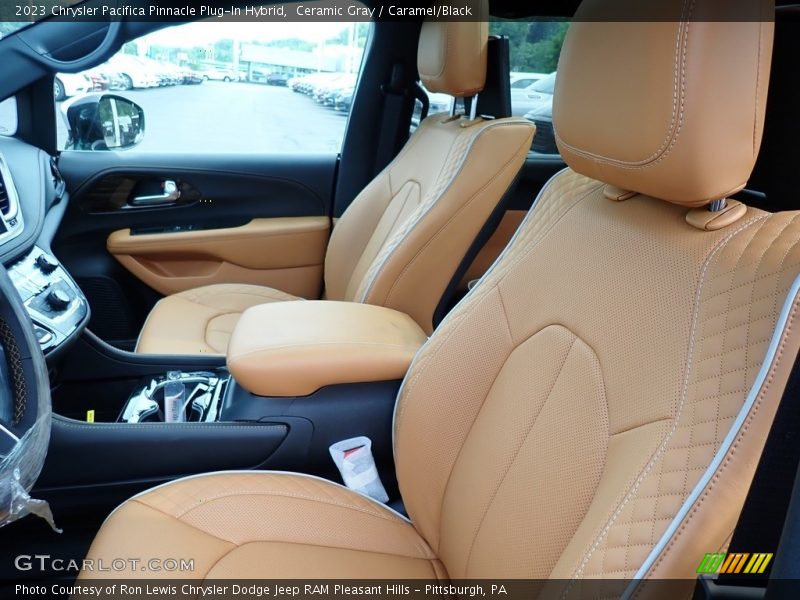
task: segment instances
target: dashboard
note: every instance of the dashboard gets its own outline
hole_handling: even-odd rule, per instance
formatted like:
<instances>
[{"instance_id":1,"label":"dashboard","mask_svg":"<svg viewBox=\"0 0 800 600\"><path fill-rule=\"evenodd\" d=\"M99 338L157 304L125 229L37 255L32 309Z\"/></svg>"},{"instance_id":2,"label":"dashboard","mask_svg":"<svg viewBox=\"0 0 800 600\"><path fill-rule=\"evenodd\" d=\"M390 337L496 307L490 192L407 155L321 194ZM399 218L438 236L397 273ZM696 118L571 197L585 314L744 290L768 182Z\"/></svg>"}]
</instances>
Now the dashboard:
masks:
<instances>
[{"instance_id":1,"label":"dashboard","mask_svg":"<svg viewBox=\"0 0 800 600\"><path fill-rule=\"evenodd\" d=\"M41 150L15 139L0 137L0 257L31 318L36 336L44 353L48 355L65 346L67 341L74 339L85 326L89 316L89 307L86 298L68 272L52 253L50 246L68 201L67 193L54 159Z\"/></svg>"}]
</instances>

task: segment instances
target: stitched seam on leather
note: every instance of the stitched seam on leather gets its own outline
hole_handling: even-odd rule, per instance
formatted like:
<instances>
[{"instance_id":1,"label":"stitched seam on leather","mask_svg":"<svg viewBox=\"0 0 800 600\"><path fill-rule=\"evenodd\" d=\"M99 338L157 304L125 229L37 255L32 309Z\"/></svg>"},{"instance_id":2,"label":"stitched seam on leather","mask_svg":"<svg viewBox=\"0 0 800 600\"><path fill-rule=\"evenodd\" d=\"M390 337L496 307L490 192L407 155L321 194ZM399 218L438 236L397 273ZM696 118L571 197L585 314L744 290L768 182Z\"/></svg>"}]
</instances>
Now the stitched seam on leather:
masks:
<instances>
[{"instance_id":1,"label":"stitched seam on leather","mask_svg":"<svg viewBox=\"0 0 800 600\"><path fill-rule=\"evenodd\" d=\"M703 496L697 503L682 525L675 537L678 537L684 526L690 520L694 513L699 507L704 497L710 490L717 479L719 474L728 463L733 452L730 448L724 464L723 463L715 474ZM762 396L760 394L758 399L750 413L746 422L742 427L736 441L731 447L734 450L739 441L747 431L747 428L752 420L751 416L758 412L756 407L760 404ZM787 322L779 351L782 352L785 345L785 339L791 330L792 321L797 309L797 300L796 300ZM773 235L773 244L762 253L762 260L765 253L774 246L775 241L784 235L787 229L796 222L797 218L796 216L785 223L780 231ZM777 271L781 270L785 264L787 257L796 246L796 244L789 244L786 249L780 262ZM674 541L674 537L663 552L656 563L651 567L651 572L660 563L664 555L667 554ZM773 293L774 297L772 315L778 312L778 295ZM778 367L774 365L767 380L770 384L775 370ZM778 363L780 359L777 356L773 363ZM772 271L771 275L775 275L776 271ZM760 267L761 260L757 263ZM763 388L768 386L767 382ZM750 325L750 321L748 321L748 326Z\"/></svg>"},{"instance_id":2,"label":"stitched seam on leather","mask_svg":"<svg viewBox=\"0 0 800 600\"><path fill-rule=\"evenodd\" d=\"M758 50L756 70L756 78L755 99L753 125L752 156L753 158L757 158L757 150L756 145L757 133L759 126L759 120L758 116L759 108L759 98L761 77L762 47L763 42L762 37L763 23L760 23L758 30ZM760 8L763 10L763 3Z\"/></svg>"},{"instance_id":3,"label":"stitched seam on leather","mask_svg":"<svg viewBox=\"0 0 800 600\"><path fill-rule=\"evenodd\" d=\"M481 280L483 284L473 288L443 320L437 330L415 356L408 372L414 374L405 378L398 394L393 422L394 437L404 414L404 399L412 390L419 377L420 371L424 371L432 356L437 354L442 344L447 341L456 330L467 313L467 308L478 305L497 285L497 281L501 279L505 270L502 266L503 262L513 260L512 253L516 247L532 243L524 235L532 226L534 216L542 212L542 201L552 189L561 179L583 177L566 168L552 177L539 192L532 207L519 226L512 239Z\"/></svg>"},{"instance_id":4,"label":"stitched seam on leather","mask_svg":"<svg viewBox=\"0 0 800 600\"><path fill-rule=\"evenodd\" d=\"M374 512L366 508L306 494L288 492L274 491L241 490L237 491L228 491L211 496L205 496L199 499L195 505L189 508L182 513L172 516L181 522L194 526L183 519L189 514L202 506L207 506L209 502L240 496L266 496L291 498L321 503L355 511L378 518L393 524L410 525L409 523L399 518L394 517L391 513L385 515L379 512ZM419 540L413 540L416 548L420 553L429 557L435 557L426 546L420 545ZM317 543L313 546L322 546Z\"/></svg>"},{"instance_id":5,"label":"stitched seam on leather","mask_svg":"<svg viewBox=\"0 0 800 600\"><path fill-rule=\"evenodd\" d=\"M182 521L171 514L158 507L154 506L142 501L138 496L130 499L124 504L131 503L135 503L170 519L176 520L185 526L191 529L213 538L221 542L233 545L233 548L228 549L223 556L223 557L238 547L238 545L231 541L222 538L208 531L193 524Z\"/></svg>"},{"instance_id":6,"label":"stitched seam on leather","mask_svg":"<svg viewBox=\"0 0 800 600\"><path fill-rule=\"evenodd\" d=\"M402 186L396 192L392 178L392 170L396 162L402 159L408 148L419 139L418 134L433 121L430 115L420 123L417 130L398 154L353 201L347 208L340 219L344 219L348 212L354 210L360 205L373 203L369 198L373 195L378 195L386 198L382 208L376 212L375 217L369 228L376 229L388 208L408 181L403 181ZM342 300L355 302L354 298L348 300L348 292L354 284L355 272L374 235L374 231L356 250L352 251L352 240L345 236L348 261L341 261L339 272L338 276L332 276L332 280L340 280L341 285L340 296ZM333 246L329 243L326 255L324 276L326 281L326 293L328 276L334 269L328 266L329 261L336 260L337 248L345 247L341 242L338 246ZM370 192L370 196L365 195L366 191L374 186L377 192ZM332 235L331 241L335 240ZM330 255L335 258L329 259Z\"/></svg>"},{"instance_id":7,"label":"stitched seam on leather","mask_svg":"<svg viewBox=\"0 0 800 600\"><path fill-rule=\"evenodd\" d=\"M756 401L753 405L735 440L729 449L723 462L719 467L701 496L674 535L662 553L651 568L648 574L653 572L661 564L701 507L719 480L722 474L731 463L738 447L748 432L750 426L756 417L773 382L776 373L782 361L787 341L791 334L794 321L798 308L798 299L796 295L792 309L789 315L779 347L772 367L763 385Z\"/></svg>"},{"instance_id":8,"label":"stitched seam on leather","mask_svg":"<svg viewBox=\"0 0 800 600\"><path fill-rule=\"evenodd\" d=\"M223 313L215 315L206 322L203 335L203 341L208 348L218 353L225 354L227 350L227 347L220 350L209 342L209 335L212 331L216 331L218 333L228 333L228 341L229 343L233 333L232 329L230 332L221 329L213 330L210 328L213 321L220 317L228 315L241 315L244 313L237 311L233 312Z\"/></svg>"},{"instance_id":9,"label":"stitched seam on leather","mask_svg":"<svg viewBox=\"0 0 800 600\"><path fill-rule=\"evenodd\" d=\"M666 421L670 421L672 420L669 416L664 418L657 418L653 420L631 426L630 426L625 429L617 431L611 432L609 434L611 438L627 433L640 428Z\"/></svg>"},{"instance_id":10,"label":"stitched seam on leather","mask_svg":"<svg viewBox=\"0 0 800 600\"><path fill-rule=\"evenodd\" d=\"M530 142L526 138L513 155L489 181L477 191L439 228L415 254L409 261L395 280L386 296L385 304L389 304L396 287L416 261L435 240L439 238L452 223L455 220L490 186L505 173L509 166L513 165L522 150L530 147Z\"/></svg>"},{"instance_id":11,"label":"stitched seam on leather","mask_svg":"<svg viewBox=\"0 0 800 600\"><path fill-rule=\"evenodd\" d=\"M745 223L716 244L705 260L698 279L698 284L695 296L687 357L687 361L684 372L682 390L673 420L673 425L667 433L628 492L612 514L601 531L597 536L574 573L562 596L565 599L576 579L580 578L594 553L607 536L610 530L626 505L636 494L641 484L646 478L665 451L677 428L688 392L689 380L692 367L697 323L699 317L701 294L704 286L706 273L712 261L721 250L737 235L752 225L765 219L768 215L761 215Z\"/></svg>"},{"instance_id":12,"label":"stitched seam on leather","mask_svg":"<svg viewBox=\"0 0 800 600\"><path fill-rule=\"evenodd\" d=\"M281 238L291 238L297 235L319 233L327 228L316 226L285 231L280 233L256 230L240 233L222 234L204 239L200 237L156 240L152 242L148 239L114 249L119 254L124 255L145 256L149 253L167 252L173 249L187 246L196 247L202 244L225 242L237 242L242 241L255 242L263 240L277 241ZM179 234L153 234L158 235L181 235ZM143 253L142 249L148 251Z\"/></svg>"},{"instance_id":13,"label":"stitched seam on leather","mask_svg":"<svg viewBox=\"0 0 800 600\"><path fill-rule=\"evenodd\" d=\"M285 540L251 540L238 545L232 542L235 546L232 551L251 545L266 544L283 544L295 546L301 546L334 550L342 550L359 553L422 561L432 563L438 559L433 555L431 551L419 546L416 548L422 551L424 555L419 556L382 551L369 550L361 548L342 546L335 546L328 544L311 543L305 542ZM437 575L434 570L433 575Z\"/></svg>"},{"instance_id":14,"label":"stitched seam on leather","mask_svg":"<svg viewBox=\"0 0 800 600\"><path fill-rule=\"evenodd\" d=\"M726 305L723 315L722 341L720 356L724 356L728 352L726 345L730 336L726 335L729 329L730 310L733 294L727 294ZM715 413L714 440L718 440L719 428L719 412L722 404L718 402L715 406ZM744 248L740 254L739 259L747 253L757 236L753 235L747 242ZM721 396L722 388L722 377L717 377L717 397ZM690 445L693 445L694 440L694 436L696 429L692 428L689 435ZM688 473L684 473L682 490L686 490ZM762 253L758 265L763 261L764 254ZM658 476L660 481L663 473ZM752 303L752 288L750 302ZM756 266L756 273L759 267Z\"/></svg>"},{"instance_id":15,"label":"stitched seam on leather","mask_svg":"<svg viewBox=\"0 0 800 600\"><path fill-rule=\"evenodd\" d=\"M405 350L412 351L408 345L404 344L394 344L379 342L349 342L334 341L330 342L320 342L304 344L297 344L273 345L263 348L259 348L246 352L238 353L234 356L229 358L230 362L238 359L258 354L264 353L268 354L273 351L289 348L294 349L311 349L319 347L324 347L335 346L345 350L353 348L368 347Z\"/></svg>"},{"instance_id":16,"label":"stitched seam on leather","mask_svg":"<svg viewBox=\"0 0 800 600\"><path fill-rule=\"evenodd\" d=\"M765 219L769 215L763 215L759 218L754 219L749 223L745 223L739 230L735 231L729 236L721 242L719 242L719 246L715 248L709 256L703 270L704 272L710 264L714 256L722 247L726 246L732 237L736 235L741 231L748 227L752 223ZM675 424L670 432L668 432L668 437L675 433L673 432L676 430L677 424L680 418L680 412L682 412L682 408L676 416L674 422ZM687 371L685 371L686 378L684 386L688 380L688 374L691 369L690 365L692 362L691 356L693 355L693 351L688 358L687 367ZM675 472L684 472L684 477L683 479L684 481L683 485L685 489L686 483L686 479L687 471L688 467L687 467L676 470ZM745 249L742 253L743 255L753 242L756 236L753 236L747 243ZM656 493L655 495L650 494L640 497L643 498L659 498L662 494ZM696 295L696 300L698 303L700 297L703 285L702 281ZM693 320L692 333L692 342L696 333L696 320L697 319ZM656 487L660 487L660 483L666 473L665 471L661 470L658 475L659 479L659 485ZM650 460L654 462L658 460L660 457L657 452ZM646 475L640 476L642 480L637 480L635 486L638 486L644 479ZM662 442L665 449L669 441L669 437ZM696 447L701 447L710 444L692 444ZM655 523L651 520L651 535ZM647 464L646 471L652 468L652 464ZM626 555L626 562L625 564L627 572L627 552ZM688 388L684 388L684 395ZM685 401L685 394L681 401ZM728 312L726 309L726 322ZM690 437L693 433L693 429L690 433ZM631 493L635 495L635 489ZM716 280L717 276L711 279ZM664 497L669 495L667 494L663 494ZM684 496L681 492L680 497ZM701 280L704 278L701 274ZM628 498L624 501L627 502L629 498ZM696 317L700 315L699 314L694 316ZM662 448L657 449L662 451ZM698 306L696 303L696 307ZM718 420L714 420L715 422ZM617 514L614 518L616 518Z\"/></svg>"},{"instance_id":17,"label":"stitched seam on leather","mask_svg":"<svg viewBox=\"0 0 800 600\"><path fill-rule=\"evenodd\" d=\"M378 250L373 260L378 256L387 242L395 233L409 199L411 190L406 194L403 204L397 212L392 222L388 227L386 232L378 247ZM408 179L396 194L392 194L387 207L393 203L401 191L410 183L414 183L421 201L422 193L422 185L417 181L412 179ZM358 281L354 295L357 296L362 283ZM377 231L375 231L368 241L367 246L371 243ZM348 282L348 289L353 282L351 277L351 281ZM378 221L378 226L382 219L383 215ZM355 265L358 266L359 260Z\"/></svg>"},{"instance_id":18,"label":"stitched seam on leather","mask_svg":"<svg viewBox=\"0 0 800 600\"><path fill-rule=\"evenodd\" d=\"M773 236L773 241L780 239L789 227L794 224L794 219L790 219L785 222L782 228ZM778 270L782 269L787 258L793 249L793 244L788 244L778 265ZM756 274L761 267L769 249L761 253L754 272ZM749 306L754 306L755 281L753 282L750 295ZM747 340L750 336L751 326L753 322L752 313L747 320ZM773 309L772 314L778 314L776 305L777 299L777 294L773 294ZM746 345L745 349L745 365L749 364L748 360L750 345ZM719 404L717 408L719 411Z\"/></svg>"},{"instance_id":19,"label":"stitched seam on leather","mask_svg":"<svg viewBox=\"0 0 800 600\"><path fill-rule=\"evenodd\" d=\"M196 509L206 505L212 501L244 496L263 496L286 497L322 503L356 511L393 523L404 523L403 521L383 515L355 505L340 502L306 494L290 492L247 490L231 490L216 494L202 497L197 499L197 504L174 516L181 520L188 514Z\"/></svg>"},{"instance_id":20,"label":"stitched seam on leather","mask_svg":"<svg viewBox=\"0 0 800 600\"><path fill-rule=\"evenodd\" d=\"M439 327L440 332L447 331L451 324L457 322L458 318L464 313L466 308L483 296L485 289L487 294L490 287L494 285L504 270L504 263L513 259L517 246L524 246L532 241L528 238L529 231L533 226L534 214L538 218L540 213L545 211L544 219L550 216L547 212L552 207L541 208L541 202L549 194L553 195L558 193L552 189L557 188L562 179L568 180L581 178L587 179L566 167L550 178L538 193L531 207L518 226L512 237L481 279L486 285L476 286L466 294L464 298L445 317ZM534 241L540 237L532 237Z\"/></svg>"},{"instance_id":21,"label":"stitched seam on leather","mask_svg":"<svg viewBox=\"0 0 800 600\"><path fill-rule=\"evenodd\" d=\"M450 186L461 169L452 167L458 162L460 147L470 138L474 138L471 131L461 130L453 138L447 150L447 157L436 177L430 189L423 196L422 188L419 202L415 210L408 215L400 227L390 233L371 261L356 289L355 296L356 301L366 302L374 282L382 272L384 264L402 244L418 222L424 218ZM452 179L442 186L445 173L449 172L453 168ZM471 143L466 146L465 152L460 156L461 166L466 160L466 155L471 147Z\"/></svg>"},{"instance_id":22,"label":"stitched seam on leather","mask_svg":"<svg viewBox=\"0 0 800 600\"><path fill-rule=\"evenodd\" d=\"M745 282L725 289L706 298L706 302L709 302L718 297L728 293L736 291L749 285L753 285L774 275L772 272L768 272ZM764 299L766 299L774 294L770 293L753 300L754 303ZM790 252L792 248L790 246L788 250Z\"/></svg>"},{"instance_id":23,"label":"stitched seam on leather","mask_svg":"<svg viewBox=\"0 0 800 600\"><path fill-rule=\"evenodd\" d=\"M473 536L468 553L463 576L466 577L472 557L476 541L479 535L486 517L488 514L495 499L507 476L517 459L540 415L562 375L564 367L573 351L578 338L573 332L573 339L568 350L565 354L563 359L558 366L557 373L548 391L545 396L545 400L539 408L536 414L531 420L530 424L522 440L514 451L513 456L505 469L486 506ZM485 400L476 416L476 421L485 404ZM508 356L506 362L503 366L508 362ZM502 366L498 374L502 371ZM506 322L509 322L506 316ZM534 336L530 336L528 340Z\"/></svg>"},{"instance_id":24,"label":"stitched seam on leather","mask_svg":"<svg viewBox=\"0 0 800 600\"><path fill-rule=\"evenodd\" d=\"M229 556L235 551L242 547L238 544L225 540L234 545L229 549L216 559L209 567L203 575L203 581L206 581L209 575L219 564L222 561Z\"/></svg>"},{"instance_id":25,"label":"stitched seam on leather","mask_svg":"<svg viewBox=\"0 0 800 600\"><path fill-rule=\"evenodd\" d=\"M693 354L695 330L699 312L693 315L691 344L692 350L687 358L687 364L685 374L683 394L680 407L676 415L673 426L662 443L663 447L659 447L655 455L650 460L654 462L646 466L645 471L649 471L654 463L661 458L666 449L671 437L677 429L688 389L688 380L691 369ZM699 309L701 291L704 286L704 277L707 269L716 253L727 244L730 239L749 225L745 223L739 231L735 231L715 248L706 260L700 279L701 281L696 294L696 302L695 307ZM727 330L727 324L731 299L729 295L727 304L724 314L725 327L723 327L723 331ZM682 468L675 471L684 473L683 482L683 488L685 490L688 472L686 468ZM690 432L690 445L697 446L704 446L693 442L694 428ZM756 237L754 235L747 243L742 254L750 247ZM657 488L659 488L665 472L661 469L658 474L659 482ZM716 406L715 437L716 440L716 428L719 417L719 406ZM626 551L625 562L625 570L628 571L628 554ZM725 354L725 343L727 336L723 337L723 349L721 355ZM655 522L651 520L650 535L652 535ZM640 480L636 480L635 489L640 484ZM643 497L654 497L658 498L660 494L655 496L649 495ZM722 394L718 388L718 395ZM627 498L622 506L629 500ZM645 474L641 481L647 476ZM766 218L765 214L761 218ZM635 495L635 490L631 493Z\"/></svg>"},{"instance_id":26,"label":"stitched seam on leather","mask_svg":"<svg viewBox=\"0 0 800 600\"><path fill-rule=\"evenodd\" d=\"M447 150L447 157L429 190L424 192L420 184L420 197L416 207L396 229L390 230L378 250L372 258L355 289L353 301L365 303L369 295L370 289L382 271L383 265L402 244L406 237L414 228L418 221L424 218L450 186L461 169L455 169L451 180L439 190L443 178L443 174L450 171L450 165L456 163L460 146L474 132L466 130L461 130L453 137ZM466 160L466 155L471 147L470 143L461 157L462 165ZM395 199L393 195L390 203Z\"/></svg>"},{"instance_id":27,"label":"stitched seam on leather","mask_svg":"<svg viewBox=\"0 0 800 600\"><path fill-rule=\"evenodd\" d=\"M132 498L128 502L135 502L168 518L176 520L183 525L210 537L233 546L217 559L206 573L206 575L224 558L237 549L251 544L266 543L274 543L300 545L338 550L342 549L373 554L409 558L431 562L438 559L417 532L417 539L413 540L415 547L423 556L409 556L401 554L335 546L291 541L287 540L257 540L245 542L240 544L228 539L223 538L193 523L188 522L157 507L144 502L139 498ZM398 519L394 522L414 527L404 521Z\"/></svg>"},{"instance_id":28,"label":"stitched seam on leather","mask_svg":"<svg viewBox=\"0 0 800 600\"><path fill-rule=\"evenodd\" d=\"M392 240L382 248L364 277L356 294L359 302L365 302L377 280L391 256L401 247L402 243L448 192L460 175L475 143L488 131L497 127L504 127L520 125L521 120L509 119L490 123L472 135L472 131L466 130L454 139L453 147L463 138L469 141L458 159L453 159L454 165L453 172L449 179L438 192L431 198L422 199L418 208L419 214L415 216L411 216L401 229L394 233L396 240ZM440 172L434 189L444 173ZM443 172L449 166L446 164Z\"/></svg>"},{"instance_id":29,"label":"stitched seam on leather","mask_svg":"<svg viewBox=\"0 0 800 600\"><path fill-rule=\"evenodd\" d=\"M435 79L439 79L445 71L448 56L449 56L450 45L449 24L445 22L442 26L444 30L444 43L440 42L438 50L440 51L444 50L444 55L440 56L442 60L439 66L440 67L438 72L434 74L425 74L426 77Z\"/></svg>"},{"instance_id":30,"label":"stitched seam on leather","mask_svg":"<svg viewBox=\"0 0 800 600\"><path fill-rule=\"evenodd\" d=\"M541 230L535 238L531 240L526 240L526 244L530 246L516 257L511 259L506 267L496 275L498 282L502 279L519 264L526 259L541 242L551 233L555 226L583 201L605 187L605 184L601 183L593 187L584 194L573 201L571 205L567 206L559 216L551 223L547 229Z\"/></svg>"},{"instance_id":31,"label":"stitched seam on leather","mask_svg":"<svg viewBox=\"0 0 800 600\"><path fill-rule=\"evenodd\" d=\"M467 307L479 306L504 277L507 272L519 261L520 257L511 257L509 253L504 257L499 257L499 261L508 260L510 264L506 267L500 268L500 263L491 281L487 281L485 286L477 286L470 292L468 304L464 304L458 313L451 312L446 321L442 323L437 331L441 337L432 336L428 352L420 355L419 364L415 366L414 372L405 388L403 396L407 397L412 393L416 383L430 361L437 356L442 346L458 329L460 323L468 313ZM547 232L549 232L583 197L576 200L545 230L533 240L528 240L521 236L514 245L524 246L530 244L537 246ZM533 216L542 204L538 204L532 211L520 227L530 226L533 221ZM398 423L402 415L402 401L398 413ZM563 171L562 178L571 172ZM554 184L556 180L551 180L549 187ZM510 246L507 251L511 250Z\"/></svg>"},{"instance_id":32,"label":"stitched seam on leather","mask_svg":"<svg viewBox=\"0 0 800 600\"><path fill-rule=\"evenodd\" d=\"M261 293L241 291L232 291L222 292L215 294L208 294L204 296L182 296L184 300L195 303L208 308L219 308L211 304L207 304L203 301L209 301L213 298L218 298L223 295L230 296L232 295L258 298L262 300L285 301L300 299L291 295L278 293L273 294L269 293ZM265 287L264 290L271 289Z\"/></svg>"},{"instance_id":33,"label":"stitched seam on leather","mask_svg":"<svg viewBox=\"0 0 800 600\"><path fill-rule=\"evenodd\" d=\"M664 139L659 147L650 157L637 161L626 161L605 157L598 154L582 150L565 142L554 127L554 136L559 142L576 155L623 168L645 168L658 163L670 153L676 142L682 128L685 111L685 89L686 63L689 34L689 23L695 10L695 0L692 0L687 12L687 3L691 0L684 0L681 22L676 37L676 49L674 63L673 108L670 124ZM676 127L676 116L678 121Z\"/></svg>"},{"instance_id":34,"label":"stitched seam on leather","mask_svg":"<svg viewBox=\"0 0 800 600\"><path fill-rule=\"evenodd\" d=\"M486 294L504 278L506 274L524 260L533 249L546 238L554 227L580 202L604 186L601 182L560 208L556 219L546 211L553 210L551 205L544 205L540 202L547 197L565 192L551 189L562 179L589 179L567 168L555 175L546 185L537 197L533 207L521 224L508 246L492 266L485 279L486 284L477 286L469 292L466 298L473 303ZM443 331L463 316L466 308L470 304L464 303L449 313L438 329ZM534 222L536 218L553 219L546 227L531 234L530 230L534 228ZM544 216L539 215L543 212Z\"/></svg>"},{"instance_id":35,"label":"stitched seam on leather","mask_svg":"<svg viewBox=\"0 0 800 600\"><path fill-rule=\"evenodd\" d=\"M447 340L457 331L460 324L468 313L466 309L479 303L496 287L502 279L532 252L547 236L559 222L581 202L594 193L603 188L605 184L599 183L563 209L556 219L546 229L540 230L535 237L529 240L522 236L514 244L526 249L514 258L509 254L502 255L497 261L508 261L508 265L497 264L497 269L485 285L477 286L470 294L470 302L459 309L459 314L451 313L452 317L438 327L442 339L432 338L434 345L426 346L420 351L418 364L414 366L414 373L408 381L403 392L403 399L408 397L412 392L421 376L432 359L436 357ZM538 203L520 227L530 227L537 210L542 211L542 204ZM403 414L403 402L400 401L395 424L399 424ZM539 198L544 199L544 192L558 180L552 179ZM560 177L577 174L566 169ZM426 355L421 353L430 347Z\"/></svg>"},{"instance_id":36,"label":"stitched seam on leather","mask_svg":"<svg viewBox=\"0 0 800 600\"><path fill-rule=\"evenodd\" d=\"M463 441L456 454L451 464L451 467L447 475L447 480L443 486L439 506L438 515L439 524L437 542L437 552L443 536L442 528L443 524L441 517L443 511L444 503L450 483L455 465L458 463L465 444L476 422L488 396L488 393L482 400L480 408L476 411L475 415L465 433ZM489 392L493 388L505 363L500 366L495 374L492 382L489 387ZM512 346L509 350L506 359L506 361L514 349L513 342L513 337L509 336L509 341ZM504 321L510 334L510 328L504 311L503 313ZM496 288L498 296L500 296L500 289ZM488 295L483 298L489 298ZM500 303L502 308L502 299Z\"/></svg>"}]
</instances>

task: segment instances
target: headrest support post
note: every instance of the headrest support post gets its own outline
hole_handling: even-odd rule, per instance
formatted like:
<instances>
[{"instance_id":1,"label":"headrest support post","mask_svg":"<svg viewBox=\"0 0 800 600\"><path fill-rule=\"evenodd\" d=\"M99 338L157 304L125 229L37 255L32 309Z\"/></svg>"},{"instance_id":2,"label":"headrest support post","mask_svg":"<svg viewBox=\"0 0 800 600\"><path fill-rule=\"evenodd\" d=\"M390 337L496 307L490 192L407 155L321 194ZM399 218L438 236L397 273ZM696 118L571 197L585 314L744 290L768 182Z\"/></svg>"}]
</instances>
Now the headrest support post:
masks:
<instances>
[{"instance_id":1,"label":"headrest support post","mask_svg":"<svg viewBox=\"0 0 800 600\"><path fill-rule=\"evenodd\" d=\"M726 208L728 203L726 198L720 198L722 199L715 200L708 205L708 210L711 212L718 212Z\"/></svg>"},{"instance_id":2,"label":"headrest support post","mask_svg":"<svg viewBox=\"0 0 800 600\"><path fill-rule=\"evenodd\" d=\"M478 96L477 92L471 99L470 108L469 120L473 122L476 118L477 114Z\"/></svg>"}]
</instances>

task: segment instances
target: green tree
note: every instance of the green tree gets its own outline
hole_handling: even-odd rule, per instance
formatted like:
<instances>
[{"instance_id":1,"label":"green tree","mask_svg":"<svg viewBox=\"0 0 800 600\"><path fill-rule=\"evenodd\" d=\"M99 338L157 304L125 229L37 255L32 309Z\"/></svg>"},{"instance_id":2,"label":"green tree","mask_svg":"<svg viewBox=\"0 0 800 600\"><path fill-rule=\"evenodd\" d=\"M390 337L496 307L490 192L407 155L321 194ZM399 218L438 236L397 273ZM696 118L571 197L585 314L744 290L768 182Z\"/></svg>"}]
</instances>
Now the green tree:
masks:
<instances>
[{"instance_id":1,"label":"green tree","mask_svg":"<svg viewBox=\"0 0 800 600\"><path fill-rule=\"evenodd\" d=\"M217 62L228 63L233 63L233 39L221 39L213 44L214 58Z\"/></svg>"},{"instance_id":2,"label":"green tree","mask_svg":"<svg viewBox=\"0 0 800 600\"><path fill-rule=\"evenodd\" d=\"M561 48L569 23L565 21L521 21L497 20L490 23L490 32L495 35L503 35L509 38L511 71L517 71L549 73L556 70Z\"/></svg>"},{"instance_id":3,"label":"green tree","mask_svg":"<svg viewBox=\"0 0 800 600\"><path fill-rule=\"evenodd\" d=\"M357 22L354 24L355 30L355 39L357 47L362 48L366 46L366 40L370 30L370 22ZM335 36L325 41L326 44L350 45L351 29L349 26L344 28Z\"/></svg>"},{"instance_id":4,"label":"green tree","mask_svg":"<svg viewBox=\"0 0 800 600\"><path fill-rule=\"evenodd\" d=\"M284 48L290 50L309 52L313 50L316 45L311 42L297 38L288 38L284 39L274 40L269 42L253 41L252 43L257 45L269 47Z\"/></svg>"},{"instance_id":5,"label":"green tree","mask_svg":"<svg viewBox=\"0 0 800 600\"><path fill-rule=\"evenodd\" d=\"M22 22L14 22L0 21L0 39L16 31L28 23Z\"/></svg>"}]
</instances>

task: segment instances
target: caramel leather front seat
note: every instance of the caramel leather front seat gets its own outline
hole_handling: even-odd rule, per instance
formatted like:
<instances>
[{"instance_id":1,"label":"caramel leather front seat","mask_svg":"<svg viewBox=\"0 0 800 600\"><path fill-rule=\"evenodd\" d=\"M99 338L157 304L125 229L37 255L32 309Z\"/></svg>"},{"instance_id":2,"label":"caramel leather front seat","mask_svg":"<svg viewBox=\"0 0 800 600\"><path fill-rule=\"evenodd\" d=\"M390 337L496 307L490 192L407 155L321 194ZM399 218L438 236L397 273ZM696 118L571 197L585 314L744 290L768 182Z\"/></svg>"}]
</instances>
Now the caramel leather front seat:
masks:
<instances>
[{"instance_id":1,"label":"caramel leather front seat","mask_svg":"<svg viewBox=\"0 0 800 600\"><path fill-rule=\"evenodd\" d=\"M429 334L435 309L469 248L520 170L529 150L535 128L531 123L521 118L485 119L452 118L445 113L426 118L394 161L363 190L339 220L330 239L325 262L325 298L386 306L408 314ZM168 296L156 305L145 323L137 345L137 352L175 354L224 353L236 323L245 309L259 304L300 299L281 291L254 285L224 284L207 286ZM487 0L475 2L483 22L425 23L419 39L418 73L428 90L460 97L474 96L484 88L487 64L488 20Z\"/></svg>"},{"instance_id":2,"label":"caramel leather front seat","mask_svg":"<svg viewBox=\"0 0 800 600\"><path fill-rule=\"evenodd\" d=\"M622 1L635 12L655 4L612 0L586 4L566 35L553 110L560 149L569 166L546 185L512 242L484 278L448 316L417 355L397 400L394 431L397 475L410 520L337 484L289 472L238 472L201 475L174 482L136 496L110 515L91 546L89 557L194 557L196 578L553 578L566 597L582 592L573 579L656 577L691 580L705 553L725 550L800 342L797 319L800 263L800 212L772 214L721 199L745 187L760 144L772 44L770 2L695 0L692 13L682 14L683 0L659 1L684 22L598 22L596 11ZM733 4L750 16L750 22L722 22L720 12Z\"/></svg>"}]
</instances>

